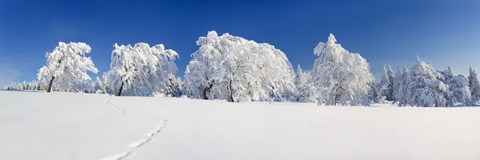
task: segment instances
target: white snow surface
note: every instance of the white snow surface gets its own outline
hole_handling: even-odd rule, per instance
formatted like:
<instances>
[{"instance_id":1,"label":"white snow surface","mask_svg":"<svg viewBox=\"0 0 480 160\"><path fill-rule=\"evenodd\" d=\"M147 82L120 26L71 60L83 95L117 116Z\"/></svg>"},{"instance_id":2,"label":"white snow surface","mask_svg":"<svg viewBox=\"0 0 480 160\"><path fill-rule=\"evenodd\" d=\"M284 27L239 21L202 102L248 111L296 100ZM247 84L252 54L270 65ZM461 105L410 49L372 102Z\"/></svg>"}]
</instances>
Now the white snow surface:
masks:
<instances>
[{"instance_id":1,"label":"white snow surface","mask_svg":"<svg viewBox=\"0 0 480 160\"><path fill-rule=\"evenodd\" d=\"M254 159L367 159L456 159L469 160L480 159L480 107L438 108L397 107L385 104L376 104L371 107L339 107L318 106L312 103L272 103L264 102L232 103L182 98L148 97L117 97L104 95L69 93L13 92L0 91L0 160L19 159L47 159L51 160L78 159L132 159L147 160L151 159L172 160L218 160L231 159L235 160Z\"/></svg>"}]
</instances>

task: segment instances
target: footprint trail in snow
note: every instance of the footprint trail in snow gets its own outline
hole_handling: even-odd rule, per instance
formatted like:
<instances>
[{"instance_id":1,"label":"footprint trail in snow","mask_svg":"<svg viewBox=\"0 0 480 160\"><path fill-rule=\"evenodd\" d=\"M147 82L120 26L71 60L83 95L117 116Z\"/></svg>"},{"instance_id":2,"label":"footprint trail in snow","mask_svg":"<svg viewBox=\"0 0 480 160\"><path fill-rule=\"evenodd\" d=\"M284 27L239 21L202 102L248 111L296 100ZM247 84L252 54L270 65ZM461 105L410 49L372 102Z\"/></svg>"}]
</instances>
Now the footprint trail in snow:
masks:
<instances>
[{"instance_id":1,"label":"footprint trail in snow","mask_svg":"<svg viewBox=\"0 0 480 160\"><path fill-rule=\"evenodd\" d=\"M104 101L106 104L114 108L117 112L118 113L122 115L126 115L126 113L125 109L122 108L116 105L111 102L111 97L110 97Z\"/></svg>"},{"instance_id":2,"label":"footprint trail in snow","mask_svg":"<svg viewBox=\"0 0 480 160\"><path fill-rule=\"evenodd\" d=\"M131 155L133 153L138 149L140 148L150 141L152 141L154 137L158 134L167 126L168 120L160 120L159 124L157 125L153 131L149 132L146 136L142 138L137 140L130 144L127 150L101 159L102 160L119 160L124 159ZM109 98L104 102L107 104L112 107L116 109L119 114L126 115L126 111L122 108L117 105L116 105L111 102L111 98Z\"/></svg>"}]
</instances>

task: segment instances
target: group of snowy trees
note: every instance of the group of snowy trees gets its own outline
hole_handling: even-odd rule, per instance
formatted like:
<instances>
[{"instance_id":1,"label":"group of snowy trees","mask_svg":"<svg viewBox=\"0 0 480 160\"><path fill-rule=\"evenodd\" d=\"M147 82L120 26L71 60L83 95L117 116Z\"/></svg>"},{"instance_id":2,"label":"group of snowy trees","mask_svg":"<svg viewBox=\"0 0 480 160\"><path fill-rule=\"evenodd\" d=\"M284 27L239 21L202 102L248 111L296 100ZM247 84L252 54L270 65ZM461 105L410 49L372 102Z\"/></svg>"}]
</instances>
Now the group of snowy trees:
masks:
<instances>
[{"instance_id":1,"label":"group of snowy trees","mask_svg":"<svg viewBox=\"0 0 480 160\"><path fill-rule=\"evenodd\" d=\"M23 81L25 82L19 83L12 83L5 86L4 85L4 89L8 90L12 90L19 91L24 90L35 91L46 90L46 86L39 82L39 81L34 80L30 82Z\"/></svg>"},{"instance_id":2,"label":"group of snowy trees","mask_svg":"<svg viewBox=\"0 0 480 160\"><path fill-rule=\"evenodd\" d=\"M14 83L4 87L9 90L35 90L96 93L104 93L119 96L153 96L160 95L177 97L184 95L192 98L209 99L222 99L231 102L260 101L282 101L315 102L321 105L368 105L372 102L392 102L402 106L463 106L476 104L480 99L480 85L475 72L471 67L469 77L453 74L450 67L442 71L437 71L430 65L418 59L416 64L410 68L405 67L400 71L394 73L390 67L385 67L384 72L379 81L375 81L367 61L357 53L351 53L340 45L333 34L329 35L327 43L321 42L313 49L313 54L317 57L311 70L305 72L299 65L296 74L288 59L282 51L267 43L259 43L226 33L219 36L215 31L209 31L206 37L200 37L196 43L199 47L192 55L185 72L184 81L176 76L178 70L175 61L179 56L174 50L166 49L162 43L152 46L146 43L138 43L133 46L114 44L111 56L110 70L103 74L103 81L98 78L92 80L89 74L96 74L98 71L90 57L85 56L92 51L90 46L81 42L60 43L53 51L46 54L46 65L38 70L38 81Z\"/></svg>"},{"instance_id":3,"label":"group of snowy trees","mask_svg":"<svg viewBox=\"0 0 480 160\"><path fill-rule=\"evenodd\" d=\"M54 91L73 92L98 93L107 93L119 96L123 95L134 96L150 96L158 94L164 94L170 96L180 96L182 83L180 79L175 76L177 68L173 61L179 56L174 50L166 50L161 43L152 47L145 43L138 43L134 47L115 44L112 56L111 69L103 75L103 83L98 77L93 81L87 71L95 74L99 71L95 67L91 58L85 55L91 51L90 45L80 42L71 42L69 43L59 42L58 46L51 52L47 52L46 57L46 65L40 68L38 72L38 82L36 81L21 84L13 83L3 87L8 90L44 90L48 92Z\"/></svg>"},{"instance_id":4,"label":"group of snowy trees","mask_svg":"<svg viewBox=\"0 0 480 160\"><path fill-rule=\"evenodd\" d=\"M42 82L40 81L34 80L30 82L23 81L25 82L19 83L12 83L4 86L4 89L8 90L21 91L47 91L48 89L48 84ZM102 82L97 78L95 82L91 81L85 81L85 82L82 86L81 92L88 93L103 93ZM70 92L70 91L53 86L51 90L53 91L57 91Z\"/></svg>"},{"instance_id":5,"label":"group of snowy trees","mask_svg":"<svg viewBox=\"0 0 480 160\"><path fill-rule=\"evenodd\" d=\"M378 95L372 100L378 102L390 101L399 105L397 106L441 107L462 106L474 105L478 102L480 93L479 88L480 84L477 78L477 75L474 70L470 67L470 72L468 78L463 75L454 75L450 66L443 71L438 71L433 68L432 65L426 63L419 58L417 58L417 62L410 68L404 67L402 71L397 71L395 75L390 67L384 69L384 73L380 81L371 88L377 91L375 93Z\"/></svg>"}]
</instances>

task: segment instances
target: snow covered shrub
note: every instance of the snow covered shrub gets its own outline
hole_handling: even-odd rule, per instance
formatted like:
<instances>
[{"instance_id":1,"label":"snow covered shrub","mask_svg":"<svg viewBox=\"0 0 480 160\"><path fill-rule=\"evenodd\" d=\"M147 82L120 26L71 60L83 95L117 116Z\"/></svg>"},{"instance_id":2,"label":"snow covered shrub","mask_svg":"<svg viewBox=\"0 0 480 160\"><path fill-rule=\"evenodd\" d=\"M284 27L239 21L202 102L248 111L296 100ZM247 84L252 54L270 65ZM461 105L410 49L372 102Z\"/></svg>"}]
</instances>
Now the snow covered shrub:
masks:
<instances>
[{"instance_id":1,"label":"snow covered shrub","mask_svg":"<svg viewBox=\"0 0 480 160\"><path fill-rule=\"evenodd\" d=\"M232 102L275 100L282 100L294 92L294 72L292 67L285 54L273 46L266 43L259 43L239 37L231 35L227 33L220 36L214 31L209 31L207 37L200 37L196 43L200 48L191 55L191 59L185 72L184 90L186 95L193 98L214 99L225 99Z\"/></svg>"},{"instance_id":2,"label":"snow covered shrub","mask_svg":"<svg viewBox=\"0 0 480 160\"><path fill-rule=\"evenodd\" d=\"M177 71L177 67L174 61L179 55L173 50L165 49L163 44L158 44L151 47L146 43L138 43L133 46L129 45L125 46L115 44L113 52L112 52L110 69L104 76L106 90L111 94L119 96L152 96L159 93L168 94L175 89L170 84L172 79L176 79L175 75Z\"/></svg>"},{"instance_id":3,"label":"snow covered shrub","mask_svg":"<svg viewBox=\"0 0 480 160\"><path fill-rule=\"evenodd\" d=\"M329 35L327 43L320 42L314 49L314 54L319 57L315 61L311 74L317 89L320 93L318 99L318 104L331 105L369 105L368 93L371 87L370 86L374 79L374 78L370 71L369 65L366 60L356 53L351 53L338 44L333 34Z\"/></svg>"},{"instance_id":4,"label":"snow covered shrub","mask_svg":"<svg viewBox=\"0 0 480 160\"><path fill-rule=\"evenodd\" d=\"M87 72L88 71L95 73L99 72L95 67L90 57L84 56L91 51L90 46L85 43L81 42L71 42L69 43L59 42L58 46L51 52L46 54L47 62L46 60L46 65L39 69L37 76L40 81L47 84L47 92L50 92L52 89L60 91L80 92L84 91L86 85L91 79Z\"/></svg>"}]
</instances>

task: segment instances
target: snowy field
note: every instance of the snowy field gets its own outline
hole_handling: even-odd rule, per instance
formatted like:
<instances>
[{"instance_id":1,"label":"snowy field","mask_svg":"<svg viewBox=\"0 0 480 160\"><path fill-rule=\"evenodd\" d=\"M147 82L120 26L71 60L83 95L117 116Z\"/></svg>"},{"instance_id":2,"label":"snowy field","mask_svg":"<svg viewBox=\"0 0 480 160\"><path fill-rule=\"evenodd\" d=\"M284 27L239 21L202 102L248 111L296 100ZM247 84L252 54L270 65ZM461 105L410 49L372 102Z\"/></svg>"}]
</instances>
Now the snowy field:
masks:
<instances>
[{"instance_id":1,"label":"snowy field","mask_svg":"<svg viewBox=\"0 0 480 160\"><path fill-rule=\"evenodd\" d=\"M388 105L375 105L371 107L326 107L313 104L283 103L229 103L221 101L209 101L180 98L134 97L116 97L104 95L61 93L9 92L0 90L0 160L19 159L47 159L51 160L80 159L132 159L147 160L151 159L166 160L217 160L232 159L236 160L257 159L277 160L282 159L366 159L449 159L476 160L480 159L480 107L450 108L415 108L409 107L401 108Z\"/></svg>"}]
</instances>

